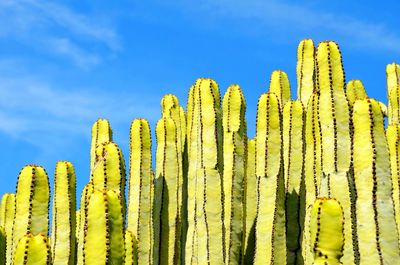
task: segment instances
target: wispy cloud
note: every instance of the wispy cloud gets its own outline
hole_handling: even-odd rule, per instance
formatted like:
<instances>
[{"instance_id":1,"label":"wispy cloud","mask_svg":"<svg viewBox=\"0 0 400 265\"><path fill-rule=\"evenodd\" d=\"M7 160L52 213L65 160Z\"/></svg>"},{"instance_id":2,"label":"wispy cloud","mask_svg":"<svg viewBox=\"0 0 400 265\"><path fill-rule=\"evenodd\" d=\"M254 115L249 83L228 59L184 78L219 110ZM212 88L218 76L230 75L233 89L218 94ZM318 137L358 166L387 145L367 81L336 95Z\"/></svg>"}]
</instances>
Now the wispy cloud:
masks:
<instances>
[{"instance_id":1,"label":"wispy cloud","mask_svg":"<svg viewBox=\"0 0 400 265\"><path fill-rule=\"evenodd\" d=\"M27 0L4 0L0 2L0 19L4 25L0 30L0 38L7 39L14 39L41 52L60 55L71 60L80 67L87 69L101 62L101 57L98 50L102 49L109 53L114 53L120 51L122 47L118 34L114 28L92 14L82 14L55 2L51 1Z\"/></svg>"}]
</instances>

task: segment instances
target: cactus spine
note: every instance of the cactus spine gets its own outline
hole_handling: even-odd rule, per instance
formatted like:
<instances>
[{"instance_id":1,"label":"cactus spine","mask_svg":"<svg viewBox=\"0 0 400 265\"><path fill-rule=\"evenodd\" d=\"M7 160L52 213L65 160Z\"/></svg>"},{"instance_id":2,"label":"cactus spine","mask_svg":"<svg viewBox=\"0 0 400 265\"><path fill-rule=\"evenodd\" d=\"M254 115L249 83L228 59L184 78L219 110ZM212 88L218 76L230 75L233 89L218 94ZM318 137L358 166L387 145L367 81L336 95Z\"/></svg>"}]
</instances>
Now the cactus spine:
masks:
<instances>
[{"instance_id":1,"label":"cactus spine","mask_svg":"<svg viewBox=\"0 0 400 265\"><path fill-rule=\"evenodd\" d=\"M91 194L87 207L87 215L85 219L84 246L83 251L83 263L88 265L109 264L123 264L125 254L124 247L123 208L122 208L120 195L118 192L111 190L97 190Z\"/></svg>"},{"instance_id":2,"label":"cactus spine","mask_svg":"<svg viewBox=\"0 0 400 265\"><path fill-rule=\"evenodd\" d=\"M12 232L13 224L15 216L15 194L14 194L7 193L2 196L0 212L0 227L3 227L4 229L6 244L6 262L3 264L11 265L12 263Z\"/></svg>"},{"instance_id":3,"label":"cactus spine","mask_svg":"<svg viewBox=\"0 0 400 265\"><path fill-rule=\"evenodd\" d=\"M243 228L244 208L244 190L246 166L246 143L247 127L245 119L245 101L242 91L238 85L231 85L228 89L223 99L223 133L224 139L223 143L224 159L223 185L224 191L224 225L226 233L225 236L225 249L226 257L225 264L240 264L242 253Z\"/></svg>"},{"instance_id":4,"label":"cactus spine","mask_svg":"<svg viewBox=\"0 0 400 265\"><path fill-rule=\"evenodd\" d=\"M257 212L255 234L256 238L254 264L263 264L267 262L271 264L286 264L285 204L285 186L283 172L282 150L281 127L281 117L278 97L272 93L266 93L261 96L258 102L256 137L256 152L257 196Z\"/></svg>"},{"instance_id":5,"label":"cactus spine","mask_svg":"<svg viewBox=\"0 0 400 265\"><path fill-rule=\"evenodd\" d=\"M13 265L51 265L50 248L47 237L43 234L39 234L35 236L29 233L23 236L16 247L15 255Z\"/></svg>"},{"instance_id":6,"label":"cactus spine","mask_svg":"<svg viewBox=\"0 0 400 265\"><path fill-rule=\"evenodd\" d=\"M18 177L15 202L15 215L12 233L13 243L12 249L14 250L19 240L28 233L47 235L48 231L49 213L49 204L50 192L48 176L43 167L32 165L28 165L22 169Z\"/></svg>"},{"instance_id":7,"label":"cactus spine","mask_svg":"<svg viewBox=\"0 0 400 265\"><path fill-rule=\"evenodd\" d=\"M299 250L300 246L301 216L305 215L299 211L304 210L304 206L301 206L302 203L300 199L300 194L304 192L303 170L304 160L304 146L303 142L304 130L304 113L301 101L288 101L284 107L283 114L283 132L284 176L286 187L286 198L285 202L286 214L286 228L287 238L286 242L287 246L287 264L297 264L303 262Z\"/></svg>"},{"instance_id":8,"label":"cactus spine","mask_svg":"<svg viewBox=\"0 0 400 265\"><path fill-rule=\"evenodd\" d=\"M353 178L351 170L351 149L350 126L350 115L349 106L344 91L345 80L340 51L338 45L333 42L323 42L318 45L316 57L317 59L317 84L320 93L319 102L319 114L321 127L322 159L322 173L320 190L322 196L335 197L340 201L344 209L344 218L346 221L344 226L345 236L345 240L343 262L350 264L357 262L358 251L357 250L357 242L353 236L353 217L352 212L354 212L353 196L352 192Z\"/></svg>"},{"instance_id":9,"label":"cactus spine","mask_svg":"<svg viewBox=\"0 0 400 265\"><path fill-rule=\"evenodd\" d=\"M315 78L315 49L313 41L310 39L306 39L301 41L298 47L297 54L297 65L296 69L297 83L297 92L298 98L302 103L306 107L313 92L314 92L315 84L314 82Z\"/></svg>"},{"instance_id":10,"label":"cactus spine","mask_svg":"<svg viewBox=\"0 0 400 265\"><path fill-rule=\"evenodd\" d=\"M52 218L52 232L51 239L52 261L53 264L75 264L75 246L76 240L75 236L76 222L76 215L75 211L76 207L76 180L74 168L72 163L65 161L59 161L56 166L54 181L54 194Z\"/></svg>"},{"instance_id":11,"label":"cactus spine","mask_svg":"<svg viewBox=\"0 0 400 265\"><path fill-rule=\"evenodd\" d=\"M394 124L398 124L400 121L400 101L399 97L400 93L400 65L393 63L386 66L387 86L388 108L389 125Z\"/></svg>"},{"instance_id":12,"label":"cactus spine","mask_svg":"<svg viewBox=\"0 0 400 265\"><path fill-rule=\"evenodd\" d=\"M356 191L357 193L356 201L357 229L359 242L360 260L360 264L395 264L400 259L400 255L397 229L395 220L392 196L392 188L390 178L390 165L388 149L384 131L383 116L379 105L375 100L369 99L355 102L353 113L354 134L353 151L354 171Z\"/></svg>"},{"instance_id":13,"label":"cactus spine","mask_svg":"<svg viewBox=\"0 0 400 265\"><path fill-rule=\"evenodd\" d=\"M154 180L151 171L151 140L150 129L147 121L143 119L136 119L131 123L130 136L130 172L129 195L128 222L128 230L132 232L137 241L137 246L138 264L153 264L153 204L153 190Z\"/></svg>"},{"instance_id":14,"label":"cactus spine","mask_svg":"<svg viewBox=\"0 0 400 265\"><path fill-rule=\"evenodd\" d=\"M344 223L343 210L340 204L336 199L328 198L321 198L316 200L311 210L310 228L311 238L311 245L314 255L314 265L337 265L342 264L339 259L343 256L344 234L343 236Z\"/></svg>"}]
</instances>

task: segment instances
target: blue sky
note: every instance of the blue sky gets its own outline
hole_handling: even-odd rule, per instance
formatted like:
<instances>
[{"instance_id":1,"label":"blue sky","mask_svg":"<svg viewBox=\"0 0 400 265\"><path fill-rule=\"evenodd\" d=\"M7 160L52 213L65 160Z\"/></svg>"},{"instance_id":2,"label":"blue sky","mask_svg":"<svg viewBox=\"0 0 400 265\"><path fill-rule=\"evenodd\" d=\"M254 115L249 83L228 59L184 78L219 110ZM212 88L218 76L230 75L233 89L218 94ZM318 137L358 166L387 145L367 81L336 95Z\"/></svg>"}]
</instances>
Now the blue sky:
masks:
<instances>
[{"instance_id":1,"label":"blue sky","mask_svg":"<svg viewBox=\"0 0 400 265\"><path fill-rule=\"evenodd\" d=\"M18 173L25 164L34 163L44 166L52 180L56 161L69 160L75 165L78 181L78 195L89 177L90 130L93 122L100 117L109 119L114 131L114 139L121 147L127 159L128 153L129 126L133 118L144 117L150 121L153 131L160 114L159 101L165 93L174 93L185 106L188 89L197 77L211 77L219 83L222 94L231 83L240 84L246 96L249 137L254 135L256 105L259 95L267 91L271 72L278 68L288 73L292 88L292 96L295 97L296 81L295 71L297 45L302 38L313 38L316 43L325 40L336 40L341 47L347 80L362 79L370 97L386 102L385 64L400 61L400 4L396 1L386 1L384 5L374 1L304 1L301 5L296 1L231 0L177 1L89 1L1 0L0 5L0 92L0 127L1 151L0 194L14 191Z\"/></svg>"}]
</instances>

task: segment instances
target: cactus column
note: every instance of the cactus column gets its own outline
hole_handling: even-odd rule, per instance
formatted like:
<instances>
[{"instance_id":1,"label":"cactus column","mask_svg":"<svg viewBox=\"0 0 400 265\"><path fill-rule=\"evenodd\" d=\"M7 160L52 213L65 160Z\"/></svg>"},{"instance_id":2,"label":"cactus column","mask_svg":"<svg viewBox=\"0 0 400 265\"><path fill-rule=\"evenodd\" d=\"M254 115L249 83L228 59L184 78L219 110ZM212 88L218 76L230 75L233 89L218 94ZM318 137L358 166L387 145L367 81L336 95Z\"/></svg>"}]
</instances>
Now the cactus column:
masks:
<instances>
[{"instance_id":1,"label":"cactus column","mask_svg":"<svg viewBox=\"0 0 400 265\"><path fill-rule=\"evenodd\" d=\"M96 150L97 146L105 142L109 142L112 141L112 130L110 125L108 121L104 119L99 119L93 124L92 129L92 138L90 154L90 168L91 172L92 172L96 162Z\"/></svg>"},{"instance_id":2,"label":"cactus column","mask_svg":"<svg viewBox=\"0 0 400 265\"><path fill-rule=\"evenodd\" d=\"M224 191L224 225L226 233L225 236L225 251L226 255L225 264L239 264L242 259L242 251L244 207L244 187L246 164L246 141L247 127L245 119L245 101L242 91L238 85L231 85L228 89L223 99L223 133L224 139L223 143L224 159L223 185Z\"/></svg>"},{"instance_id":3,"label":"cactus column","mask_svg":"<svg viewBox=\"0 0 400 265\"><path fill-rule=\"evenodd\" d=\"M35 235L29 233L23 236L16 247L13 265L51 265L50 248L49 243L47 237L42 234Z\"/></svg>"},{"instance_id":4,"label":"cactus column","mask_svg":"<svg viewBox=\"0 0 400 265\"><path fill-rule=\"evenodd\" d=\"M75 236L76 222L76 215L75 211L76 207L76 179L74 169L72 163L65 161L59 161L56 166L54 181L54 193L52 217L52 232L51 239L52 261L53 264L68 264L70 265L75 264L75 246L76 240Z\"/></svg>"},{"instance_id":5,"label":"cactus column","mask_svg":"<svg viewBox=\"0 0 400 265\"><path fill-rule=\"evenodd\" d=\"M15 194L11 194L7 193L2 196L0 212L0 227L4 228L6 244L6 263L4 264L11 265L12 263L12 231L15 215Z\"/></svg>"},{"instance_id":6,"label":"cactus column","mask_svg":"<svg viewBox=\"0 0 400 265\"><path fill-rule=\"evenodd\" d=\"M388 109L389 114L388 116L389 120L389 124L398 124L400 121L400 96L399 98L400 92L400 65L393 63L386 66L387 85Z\"/></svg>"},{"instance_id":7,"label":"cactus column","mask_svg":"<svg viewBox=\"0 0 400 265\"><path fill-rule=\"evenodd\" d=\"M261 96L258 102L256 137L256 172L258 180L257 187L257 209L255 235L255 251L254 264L286 264L286 243L285 220L285 186L283 172L282 150L281 127L281 117L278 97L272 93L266 93Z\"/></svg>"},{"instance_id":8,"label":"cactus column","mask_svg":"<svg viewBox=\"0 0 400 265\"><path fill-rule=\"evenodd\" d=\"M309 100L313 93L315 88L315 49L314 45L313 40L309 39L304 39L306 40L302 40L298 46L297 55L297 65L296 69L297 83L297 92L298 100L300 100L305 108L308 104Z\"/></svg>"}]
</instances>

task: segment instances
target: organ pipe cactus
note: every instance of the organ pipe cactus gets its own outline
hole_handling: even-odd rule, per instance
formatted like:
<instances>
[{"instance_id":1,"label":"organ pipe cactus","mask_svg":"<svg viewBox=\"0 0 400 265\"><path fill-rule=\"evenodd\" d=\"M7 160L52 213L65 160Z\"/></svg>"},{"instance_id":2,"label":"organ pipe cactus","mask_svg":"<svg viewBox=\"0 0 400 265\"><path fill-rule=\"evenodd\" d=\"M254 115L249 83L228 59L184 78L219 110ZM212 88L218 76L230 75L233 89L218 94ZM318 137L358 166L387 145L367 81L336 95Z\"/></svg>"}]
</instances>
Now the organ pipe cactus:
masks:
<instances>
[{"instance_id":1,"label":"organ pipe cactus","mask_svg":"<svg viewBox=\"0 0 400 265\"><path fill-rule=\"evenodd\" d=\"M271 264L286 264L285 212L285 186L283 173L281 127L281 117L278 97L272 93L266 93L261 96L258 102L256 137L256 166L257 182L257 209L255 233L255 247L254 264L264 264L267 262Z\"/></svg>"},{"instance_id":2,"label":"organ pipe cactus","mask_svg":"<svg viewBox=\"0 0 400 265\"><path fill-rule=\"evenodd\" d=\"M99 119L93 124L92 129L92 138L90 154L90 170L92 171L96 161L96 150L97 146L105 142L109 142L112 141L112 130L110 125L108 121L104 119Z\"/></svg>"},{"instance_id":3,"label":"organ pipe cactus","mask_svg":"<svg viewBox=\"0 0 400 265\"><path fill-rule=\"evenodd\" d=\"M15 209L15 194L6 193L2 197L0 211L0 227L3 227L4 229L6 244L6 262L4 263L0 263L0 264L4 264L11 265L12 263L12 230L14 221Z\"/></svg>"},{"instance_id":4,"label":"organ pipe cactus","mask_svg":"<svg viewBox=\"0 0 400 265\"><path fill-rule=\"evenodd\" d=\"M393 204L392 193L389 152L384 130L383 116L379 104L375 100L369 99L356 101L353 111L354 137L353 147L354 157L353 155L354 167L355 185L357 193L356 202L357 230L359 243L360 259L360 264L394 264L400 260L400 254L397 229Z\"/></svg>"},{"instance_id":5,"label":"organ pipe cactus","mask_svg":"<svg viewBox=\"0 0 400 265\"><path fill-rule=\"evenodd\" d=\"M313 265L336 265L343 264L340 260L343 254L344 236L343 234L344 224L343 210L340 204L336 199L328 198L321 198L316 200L311 210L310 228L311 240L311 248L313 249L314 257Z\"/></svg>"},{"instance_id":6,"label":"organ pipe cactus","mask_svg":"<svg viewBox=\"0 0 400 265\"><path fill-rule=\"evenodd\" d=\"M246 143L247 127L245 119L245 101L242 91L238 85L231 85L228 89L223 99L223 135L224 139L223 143L224 159L223 185L224 203L224 225L226 233L225 236L225 251L226 255L225 264L238 264L241 262L243 233L244 203L244 186L246 167Z\"/></svg>"},{"instance_id":7,"label":"organ pipe cactus","mask_svg":"<svg viewBox=\"0 0 400 265\"><path fill-rule=\"evenodd\" d=\"M357 262L358 257L357 242L353 235L356 234L352 225L354 220L352 213L354 209L353 177L351 167L351 146L350 123L350 116L349 105L344 92L345 80L341 56L339 48L337 44L333 42L323 42L318 45L316 56L317 66L317 85L320 93L319 100L319 107L318 112L321 129L322 159L322 172L320 188L320 192L322 196L335 197L340 201L343 207L345 220L347 220L344 226L345 242L342 262L350 264Z\"/></svg>"},{"instance_id":8,"label":"organ pipe cactus","mask_svg":"<svg viewBox=\"0 0 400 265\"><path fill-rule=\"evenodd\" d=\"M131 123L130 136L130 172L129 195L128 222L128 229L137 241L137 250L138 264L154 264L154 259L153 255L154 250L153 223L153 203L154 191L153 184L154 179L151 170L151 138L150 129L147 121L143 119L136 119Z\"/></svg>"},{"instance_id":9,"label":"organ pipe cactus","mask_svg":"<svg viewBox=\"0 0 400 265\"><path fill-rule=\"evenodd\" d=\"M136 247L137 242L131 231L127 230L125 232L125 255L124 264L127 265L136 265L137 263L137 245Z\"/></svg>"},{"instance_id":10,"label":"organ pipe cactus","mask_svg":"<svg viewBox=\"0 0 400 265\"><path fill-rule=\"evenodd\" d=\"M313 40L309 39L304 39L306 40L302 40L298 46L297 55L297 65L296 69L297 81L297 93L298 99L304 104L302 105L306 107L313 92L315 88L315 49Z\"/></svg>"},{"instance_id":11,"label":"organ pipe cactus","mask_svg":"<svg viewBox=\"0 0 400 265\"><path fill-rule=\"evenodd\" d=\"M364 87L362 82L359 80L352 80L348 82L346 86L346 94L348 102L351 108L353 106L356 100L360 100L365 99L367 98L367 94Z\"/></svg>"},{"instance_id":12,"label":"organ pipe cactus","mask_svg":"<svg viewBox=\"0 0 400 265\"><path fill-rule=\"evenodd\" d=\"M276 70L272 72L270 82L269 92L275 93L279 99L280 103L281 110L283 110L284 105L290 100L291 94L290 85L288 77L286 73L280 70Z\"/></svg>"},{"instance_id":13,"label":"organ pipe cactus","mask_svg":"<svg viewBox=\"0 0 400 265\"><path fill-rule=\"evenodd\" d=\"M91 265L110 264L123 264L125 255L124 246L124 224L123 209L119 192L103 189L105 190L96 190L91 195L87 207L87 216L85 216L84 246L83 249L83 264Z\"/></svg>"},{"instance_id":14,"label":"organ pipe cactus","mask_svg":"<svg viewBox=\"0 0 400 265\"><path fill-rule=\"evenodd\" d=\"M388 108L388 120L389 124L398 124L400 121L400 114L399 116L400 110L400 104L399 99L400 89L399 84L400 86L400 65L393 63L388 65L387 65L386 69L387 85Z\"/></svg>"},{"instance_id":15,"label":"organ pipe cactus","mask_svg":"<svg viewBox=\"0 0 400 265\"><path fill-rule=\"evenodd\" d=\"M52 219L52 230L51 239L52 261L53 264L75 264L75 249L76 239L75 235L76 223L76 211L75 213L76 205L76 180L74 168L71 162L64 161L57 162L54 179L54 189Z\"/></svg>"},{"instance_id":16,"label":"organ pipe cactus","mask_svg":"<svg viewBox=\"0 0 400 265\"><path fill-rule=\"evenodd\" d=\"M287 264L297 264L301 263L300 243L301 219L304 214L300 212L304 210L304 206L300 205L304 203L304 197L301 201L300 195L304 192L304 181L303 177L304 167L304 146L303 142L304 132L304 113L301 101L288 101L284 107L283 114L283 148L284 177L286 185L286 198L285 202L286 216L286 228L287 238L286 242L287 246Z\"/></svg>"},{"instance_id":17,"label":"organ pipe cactus","mask_svg":"<svg viewBox=\"0 0 400 265\"><path fill-rule=\"evenodd\" d=\"M12 251L14 251L20 239L29 233L48 235L49 211L49 204L50 192L48 175L42 167L34 165L26 165L21 171L18 177L15 202L15 215L12 233L12 241L13 239Z\"/></svg>"},{"instance_id":18,"label":"organ pipe cactus","mask_svg":"<svg viewBox=\"0 0 400 265\"><path fill-rule=\"evenodd\" d=\"M14 259L13 264L16 265L50 265L51 261L50 248L48 240L46 236L42 234L34 235L30 233L22 237L18 243L16 247Z\"/></svg>"},{"instance_id":19,"label":"organ pipe cactus","mask_svg":"<svg viewBox=\"0 0 400 265\"><path fill-rule=\"evenodd\" d=\"M1 225L0 227L0 264L6 264L6 235L5 230Z\"/></svg>"}]
</instances>

